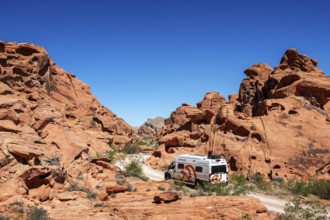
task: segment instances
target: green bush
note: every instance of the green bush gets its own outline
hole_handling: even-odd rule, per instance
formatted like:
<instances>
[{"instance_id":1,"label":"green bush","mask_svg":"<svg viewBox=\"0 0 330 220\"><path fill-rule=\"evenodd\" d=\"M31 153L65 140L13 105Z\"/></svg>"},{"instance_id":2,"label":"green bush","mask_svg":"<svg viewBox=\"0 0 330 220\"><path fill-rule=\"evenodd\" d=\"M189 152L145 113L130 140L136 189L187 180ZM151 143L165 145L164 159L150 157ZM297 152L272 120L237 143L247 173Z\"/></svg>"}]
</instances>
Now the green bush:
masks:
<instances>
[{"instance_id":1,"label":"green bush","mask_svg":"<svg viewBox=\"0 0 330 220\"><path fill-rule=\"evenodd\" d=\"M143 141L144 145L152 146L153 148L157 149L159 146L158 142L157 142L153 136L145 135L143 136L141 137L143 137Z\"/></svg>"},{"instance_id":2,"label":"green bush","mask_svg":"<svg viewBox=\"0 0 330 220\"><path fill-rule=\"evenodd\" d=\"M208 182L201 182L197 184L197 189L199 192L194 196L201 195L213 195L220 196L237 195L246 194L244 188L246 184L245 177L242 175L234 175L234 180L231 181L231 185L227 186L226 184L212 184ZM244 178L241 177L243 176Z\"/></svg>"},{"instance_id":3,"label":"green bush","mask_svg":"<svg viewBox=\"0 0 330 220\"><path fill-rule=\"evenodd\" d=\"M115 151L106 151L105 153L105 157L111 161L112 162L114 160L116 153Z\"/></svg>"},{"instance_id":4,"label":"green bush","mask_svg":"<svg viewBox=\"0 0 330 220\"><path fill-rule=\"evenodd\" d=\"M0 216L0 220L10 220L8 217L1 215Z\"/></svg>"},{"instance_id":5,"label":"green bush","mask_svg":"<svg viewBox=\"0 0 330 220\"><path fill-rule=\"evenodd\" d=\"M46 220L48 219L48 215L47 210L43 209L44 208L32 207L29 211L28 216L28 220Z\"/></svg>"},{"instance_id":6,"label":"green bush","mask_svg":"<svg viewBox=\"0 0 330 220\"><path fill-rule=\"evenodd\" d=\"M321 198L321 199L325 199L330 200L330 180L313 180L310 182L311 190L311 194L315 195Z\"/></svg>"},{"instance_id":7,"label":"green bush","mask_svg":"<svg viewBox=\"0 0 330 220\"><path fill-rule=\"evenodd\" d=\"M323 199L330 199L330 180L317 180L313 179L308 181L300 180L290 180L288 183L288 190L292 193L296 195L308 196L308 195L312 194L317 196Z\"/></svg>"},{"instance_id":8,"label":"green bush","mask_svg":"<svg viewBox=\"0 0 330 220\"><path fill-rule=\"evenodd\" d=\"M123 153L128 154L137 154L141 152L141 151L138 144L135 142L131 143L127 143L122 150Z\"/></svg>"},{"instance_id":9,"label":"green bush","mask_svg":"<svg viewBox=\"0 0 330 220\"><path fill-rule=\"evenodd\" d=\"M297 199L293 200L295 201L289 202L287 203L284 210L285 213L277 216L276 220L303 220L301 219L308 220L326 220L327 218L327 211L325 207L319 203L304 203Z\"/></svg>"},{"instance_id":10,"label":"green bush","mask_svg":"<svg viewBox=\"0 0 330 220\"><path fill-rule=\"evenodd\" d=\"M248 182L243 174L233 174L231 177L231 183L232 191L232 195L238 196L239 195L245 195L249 193L249 192L253 190L253 188Z\"/></svg>"},{"instance_id":11,"label":"green bush","mask_svg":"<svg viewBox=\"0 0 330 220\"><path fill-rule=\"evenodd\" d=\"M126 173L124 173L128 176L130 176L141 177L143 174L142 165L140 161L137 159L132 159L126 166L125 164L125 169Z\"/></svg>"},{"instance_id":12,"label":"green bush","mask_svg":"<svg viewBox=\"0 0 330 220\"><path fill-rule=\"evenodd\" d=\"M204 183L204 188L206 192L209 192L214 193L218 196L226 196L231 195L231 188L226 186L225 184L214 184L206 183L205 185Z\"/></svg>"},{"instance_id":13,"label":"green bush","mask_svg":"<svg viewBox=\"0 0 330 220\"><path fill-rule=\"evenodd\" d=\"M254 184L257 188L258 189L263 191L267 191L271 189L271 185L270 183L265 181L264 176L264 175L257 173L253 175L250 178L250 182Z\"/></svg>"},{"instance_id":14,"label":"green bush","mask_svg":"<svg viewBox=\"0 0 330 220\"><path fill-rule=\"evenodd\" d=\"M17 201L15 202L10 204L11 207L13 207L13 209L16 213L20 214L24 214L25 212L24 207L24 203L22 202Z\"/></svg>"}]
</instances>

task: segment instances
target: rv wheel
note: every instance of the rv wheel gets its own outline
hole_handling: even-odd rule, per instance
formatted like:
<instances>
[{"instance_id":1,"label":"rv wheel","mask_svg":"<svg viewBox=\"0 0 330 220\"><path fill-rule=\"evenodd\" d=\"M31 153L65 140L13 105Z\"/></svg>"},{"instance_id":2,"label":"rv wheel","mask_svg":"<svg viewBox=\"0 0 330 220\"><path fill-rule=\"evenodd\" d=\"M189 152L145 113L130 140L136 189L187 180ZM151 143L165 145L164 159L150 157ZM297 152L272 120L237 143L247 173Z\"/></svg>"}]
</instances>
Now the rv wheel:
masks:
<instances>
[{"instance_id":1,"label":"rv wheel","mask_svg":"<svg viewBox=\"0 0 330 220\"><path fill-rule=\"evenodd\" d=\"M166 173L165 176L165 180L167 180L171 179L171 175L168 173Z\"/></svg>"}]
</instances>

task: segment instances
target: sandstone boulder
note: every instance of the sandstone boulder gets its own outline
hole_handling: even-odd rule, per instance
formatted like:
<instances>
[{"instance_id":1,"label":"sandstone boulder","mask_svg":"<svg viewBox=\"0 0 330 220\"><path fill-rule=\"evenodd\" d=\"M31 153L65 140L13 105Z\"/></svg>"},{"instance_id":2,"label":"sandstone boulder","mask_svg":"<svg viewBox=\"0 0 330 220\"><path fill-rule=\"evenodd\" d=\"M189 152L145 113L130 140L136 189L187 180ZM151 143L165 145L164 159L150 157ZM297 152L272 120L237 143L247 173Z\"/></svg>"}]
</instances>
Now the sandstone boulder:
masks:
<instances>
[{"instance_id":1,"label":"sandstone boulder","mask_svg":"<svg viewBox=\"0 0 330 220\"><path fill-rule=\"evenodd\" d=\"M154 197L154 201L157 203L162 203L160 202L168 203L173 202L179 199L179 194L177 192L171 191L166 191L168 192L164 192L158 195L155 195Z\"/></svg>"},{"instance_id":2,"label":"sandstone boulder","mask_svg":"<svg viewBox=\"0 0 330 220\"><path fill-rule=\"evenodd\" d=\"M113 185L115 186L110 186L106 188L106 192L109 196L110 195L114 193L123 193L127 191L128 189L128 187L127 186L117 185Z\"/></svg>"},{"instance_id":3,"label":"sandstone boulder","mask_svg":"<svg viewBox=\"0 0 330 220\"><path fill-rule=\"evenodd\" d=\"M79 197L73 192L65 192L58 194L57 197L60 201L66 201L75 200Z\"/></svg>"}]
</instances>

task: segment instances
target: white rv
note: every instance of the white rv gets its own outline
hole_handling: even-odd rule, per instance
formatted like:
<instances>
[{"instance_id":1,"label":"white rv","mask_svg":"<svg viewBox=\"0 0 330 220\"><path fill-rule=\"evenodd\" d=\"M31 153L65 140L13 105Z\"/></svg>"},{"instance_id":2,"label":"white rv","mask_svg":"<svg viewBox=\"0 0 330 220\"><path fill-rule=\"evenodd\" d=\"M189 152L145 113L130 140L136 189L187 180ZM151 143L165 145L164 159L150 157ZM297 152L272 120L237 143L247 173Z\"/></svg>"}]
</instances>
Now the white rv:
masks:
<instances>
[{"instance_id":1,"label":"white rv","mask_svg":"<svg viewBox=\"0 0 330 220\"><path fill-rule=\"evenodd\" d=\"M198 182L209 182L213 184L219 183L223 183L228 184L228 168L226 160L219 157L215 155L209 155L209 156L193 154L184 154L186 155L181 155L175 158L175 159L168 167L165 173L164 179L173 179L182 181L188 184L194 185Z\"/></svg>"}]
</instances>

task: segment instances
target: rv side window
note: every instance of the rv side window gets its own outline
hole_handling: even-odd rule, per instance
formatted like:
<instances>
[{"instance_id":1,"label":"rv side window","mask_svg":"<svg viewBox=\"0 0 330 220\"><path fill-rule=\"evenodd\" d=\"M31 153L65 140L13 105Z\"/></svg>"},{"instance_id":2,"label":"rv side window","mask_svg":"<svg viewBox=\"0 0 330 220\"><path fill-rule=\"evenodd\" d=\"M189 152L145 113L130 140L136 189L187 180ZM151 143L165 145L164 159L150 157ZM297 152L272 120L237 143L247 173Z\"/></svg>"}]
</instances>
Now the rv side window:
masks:
<instances>
[{"instance_id":1,"label":"rv side window","mask_svg":"<svg viewBox=\"0 0 330 220\"><path fill-rule=\"evenodd\" d=\"M178 167L178 169L184 169L184 164L180 164L179 162Z\"/></svg>"},{"instance_id":2,"label":"rv side window","mask_svg":"<svg viewBox=\"0 0 330 220\"><path fill-rule=\"evenodd\" d=\"M203 167L196 166L196 172L202 173L201 172L203 171Z\"/></svg>"},{"instance_id":3,"label":"rv side window","mask_svg":"<svg viewBox=\"0 0 330 220\"><path fill-rule=\"evenodd\" d=\"M225 165L222 165L218 166L212 166L212 171L211 169L212 173L212 174L217 173L226 173L226 166Z\"/></svg>"}]
</instances>

